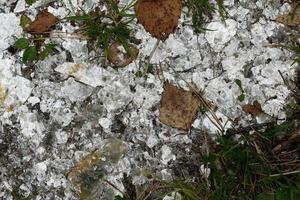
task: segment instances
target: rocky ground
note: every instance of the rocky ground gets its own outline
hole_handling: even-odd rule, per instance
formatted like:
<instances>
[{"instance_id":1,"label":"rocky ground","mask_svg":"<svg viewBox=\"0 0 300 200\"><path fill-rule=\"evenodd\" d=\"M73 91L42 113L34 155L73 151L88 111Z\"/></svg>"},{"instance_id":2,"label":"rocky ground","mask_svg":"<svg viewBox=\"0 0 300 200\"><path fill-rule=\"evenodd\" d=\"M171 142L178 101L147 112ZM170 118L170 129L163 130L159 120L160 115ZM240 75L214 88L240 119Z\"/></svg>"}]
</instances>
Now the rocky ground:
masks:
<instances>
[{"instance_id":1,"label":"rocky ground","mask_svg":"<svg viewBox=\"0 0 300 200\"><path fill-rule=\"evenodd\" d=\"M20 22L20 14L26 12L32 20L42 8L60 18L75 14L80 9L87 11L92 10L98 2L97 0L74 0L50 1L41 0L30 6L26 5L24 0L0 0L0 199L21 199L26 196L30 199L78 199L78 185L86 179L82 178L92 176L91 185L86 184L82 190L89 192L99 199L112 199L124 189L123 176L131 176L133 185L142 185L155 175L167 181L176 176L176 171L187 164L186 158L191 156L194 138L205 132L214 135L218 130L212 122L204 115L198 114L188 134L159 122L159 107L163 84L157 73L149 73L147 79L136 77L137 63L151 53L156 41L141 25L133 23L135 37L142 42L138 45L140 52L136 62L117 70L100 62L96 55L102 52L89 51L87 41L66 37L51 38L57 44L56 53L44 60L36 62L33 70L29 70L29 66L22 63L22 51L12 51L11 47L17 39L24 34ZM286 27L275 21L278 15L287 12L291 6L278 0L239 1L223 0L229 16L224 23L217 13L205 27L210 30L196 35L189 24L190 18L183 12L177 29L165 42L161 42L153 55L151 63L160 65L164 78L176 85L188 89L185 81L192 82L200 89L204 89L204 96L216 106L216 113L226 129L238 126L246 126L252 123L262 123L271 120L271 116L281 119L285 118L284 106L290 93L279 72L289 79L293 78L294 71L290 52L279 48L271 48L270 44L288 42ZM254 117L242 110L243 105L252 103L256 100L260 103L265 114ZM67 22L57 24L62 32L72 32L76 28ZM241 90L236 83L237 79L241 81L245 97L242 102L238 100ZM93 158L97 164L96 168L90 169ZM81 160L86 155L92 155L91 160ZM74 66L80 67L70 76L70 70L74 70ZM119 5L125 5L130 1L123 0Z\"/></svg>"}]
</instances>

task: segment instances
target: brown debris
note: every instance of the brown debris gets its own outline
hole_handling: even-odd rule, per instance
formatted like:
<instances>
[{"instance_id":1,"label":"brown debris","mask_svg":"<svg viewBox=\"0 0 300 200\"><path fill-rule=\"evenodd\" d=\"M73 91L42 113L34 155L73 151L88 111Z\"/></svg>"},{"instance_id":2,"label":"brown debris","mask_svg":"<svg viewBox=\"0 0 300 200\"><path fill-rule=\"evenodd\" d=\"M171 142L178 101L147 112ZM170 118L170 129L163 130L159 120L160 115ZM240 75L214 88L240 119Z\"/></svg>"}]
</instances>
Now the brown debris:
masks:
<instances>
[{"instance_id":1,"label":"brown debris","mask_svg":"<svg viewBox=\"0 0 300 200\"><path fill-rule=\"evenodd\" d=\"M138 20L151 35L163 41L167 39L170 34L174 32L174 31L178 25L178 20L181 14L182 2L181 0L138 0L135 7L136 13Z\"/></svg>"},{"instance_id":2,"label":"brown debris","mask_svg":"<svg viewBox=\"0 0 300 200\"><path fill-rule=\"evenodd\" d=\"M46 10L43 10L37 15L35 19L26 29L27 32L34 33L43 33L49 31L51 27L55 25L59 20L59 19L50 13Z\"/></svg>"},{"instance_id":3,"label":"brown debris","mask_svg":"<svg viewBox=\"0 0 300 200\"><path fill-rule=\"evenodd\" d=\"M277 22L281 23L288 26L296 26L300 24L300 3L293 3L293 8L289 13L281 15L277 17Z\"/></svg>"},{"instance_id":4,"label":"brown debris","mask_svg":"<svg viewBox=\"0 0 300 200\"><path fill-rule=\"evenodd\" d=\"M281 151L288 150L290 146L291 147L294 144L299 144L300 142L300 127L298 127L288 138L288 139L283 141L279 144L275 146L272 150L273 153L276 154L280 153Z\"/></svg>"},{"instance_id":5,"label":"brown debris","mask_svg":"<svg viewBox=\"0 0 300 200\"><path fill-rule=\"evenodd\" d=\"M169 126L173 127L187 131L190 129L198 111L200 102L196 96L190 91L186 91L182 89L172 85L168 82L164 82L164 89L161 100L160 105L160 114L159 118L161 122Z\"/></svg>"},{"instance_id":6,"label":"brown debris","mask_svg":"<svg viewBox=\"0 0 300 200\"><path fill-rule=\"evenodd\" d=\"M128 65L134 60L135 60L138 55L139 51L137 48L132 45L129 45L129 52L125 52L125 48L124 51L124 52L120 49L123 48L122 44L118 42L115 42L109 47L108 52L108 58L111 63L116 67L124 67Z\"/></svg>"},{"instance_id":7,"label":"brown debris","mask_svg":"<svg viewBox=\"0 0 300 200\"><path fill-rule=\"evenodd\" d=\"M258 116L259 114L263 113L263 109L262 111L261 105L256 99L251 106L251 104L247 104L242 106L243 111L250 114L254 116Z\"/></svg>"}]
</instances>

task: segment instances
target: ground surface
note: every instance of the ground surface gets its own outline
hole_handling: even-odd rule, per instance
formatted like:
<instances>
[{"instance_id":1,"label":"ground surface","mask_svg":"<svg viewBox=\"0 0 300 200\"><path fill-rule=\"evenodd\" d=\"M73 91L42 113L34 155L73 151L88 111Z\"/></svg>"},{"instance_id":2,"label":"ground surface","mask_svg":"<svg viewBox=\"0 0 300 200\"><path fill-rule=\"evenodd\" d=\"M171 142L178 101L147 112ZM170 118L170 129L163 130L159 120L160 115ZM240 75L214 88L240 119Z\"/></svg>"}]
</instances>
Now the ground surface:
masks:
<instances>
[{"instance_id":1,"label":"ground surface","mask_svg":"<svg viewBox=\"0 0 300 200\"><path fill-rule=\"evenodd\" d=\"M21 61L21 52L11 53L8 48L24 33L19 24L20 13L26 11L33 20L45 1L39 1L30 7L26 6L24 0L0 0L0 85L7 93L5 101L0 103L0 199L13 199L30 196L34 199L78 199L74 187L67 177L73 167L82 157L97 149L106 156L101 165L105 178L120 189L124 189L121 180L124 173L133 177L133 184L144 184L150 172L167 180L171 177L183 158L190 155L192 137L203 132L214 134L218 131L208 118L199 115L195 121L189 135L160 123L158 110L163 84L155 74L150 74L147 80L136 77L137 66L134 62L122 69L116 70L110 67L104 68L95 56L95 52L88 52L87 42L66 37L54 39L59 45L56 54L36 63L34 71L26 72L26 66ZM224 3L229 15L224 24L218 14L207 25L207 29L214 30L196 35L188 24L189 20L183 13L178 28L165 42L160 43L151 61L155 63L166 61L178 72L176 73L163 63L162 68L164 77L174 84L186 88L186 84L178 75L189 82L193 82L198 88L205 89L205 97L217 106L217 115L228 128L239 125L244 126L253 122L261 123L270 120L270 116L285 118L283 107L290 93L283 81L278 70L288 77L293 77L291 54L283 49L266 47L270 42L277 43L285 42L284 26L276 22L276 17L289 9L289 4L283 4L278 0L239 1L225 0ZM49 12L61 18L74 13L81 7L87 11L93 9L98 0L77 1L73 0L62 0L51 4L47 8ZM139 25L133 25L136 37L141 40L139 60L149 55L156 41ZM255 100L259 101L265 114L254 118L243 111L241 106ZM102 199L113 199L113 193L119 193L108 185L102 184ZM234 79L240 79L246 97L242 103L237 99L241 92ZM71 32L75 28L67 23L61 23L61 30ZM79 70L72 76L68 73L77 63L85 70ZM124 5L128 1L121 1Z\"/></svg>"}]
</instances>

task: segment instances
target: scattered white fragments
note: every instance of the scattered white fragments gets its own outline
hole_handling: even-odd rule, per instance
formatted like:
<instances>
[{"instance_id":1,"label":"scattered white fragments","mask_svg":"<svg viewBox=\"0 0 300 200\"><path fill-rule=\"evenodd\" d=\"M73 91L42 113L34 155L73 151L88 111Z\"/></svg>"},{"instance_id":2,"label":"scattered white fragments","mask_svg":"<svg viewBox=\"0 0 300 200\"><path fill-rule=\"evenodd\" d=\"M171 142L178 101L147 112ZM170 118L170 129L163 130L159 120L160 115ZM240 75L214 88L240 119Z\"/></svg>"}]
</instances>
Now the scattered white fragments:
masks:
<instances>
[{"instance_id":1,"label":"scattered white fragments","mask_svg":"<svg viewBox=\"0 0 300 200\"><path fill-rule=\"evenodd\" d=\"M0 13L0 22L1 26L0 33L0 51L2 51L6 49L15 42L15 38L20 36L22 32L22 28L19 25L19 18L13 13Z\"/></svg>"},{"instance_id":2,"label":"scattered white fragments","mask_svg":"<svg viewBox=\"0 0 300 200\"><path fill-rule=\"evenodd\" d=\"M231 19L227 19L229 20L225 20L225 23L220 21L214 22L209 23L207 27L206 27L209 31L206 32L205 37L210 45L216 52L220 52L224 47L226 43L230 41L235 35L237 31L237 22Z\"/></svg>"},{"instance_id":3,"label":"scattered white fragments","mask_svg":"<svg viewBox=\"0 0 300 200\"><path fill-rule=\"evenodd\" d=\"M113 137L123 141L115 146L107 146L107 153L114 157L115 164L107 167L110 172L108 179L123 189L121 181L123 174L132 175L134 184L145 184L148 180L147 173L153 169L164 172L182 156L186 156L192 142L189 136L169 127L162 126L157 119L162 84L156 75L150 74L148 80L134 77L137 67L134 63L123 69L115 70L108 65L107 68L89 61L86 41L64 39L61 49L68 51L73 59L69 62L54 56L47 58L50 62L36 63L37 67L45 70L36 71L36 76L30 80L21 75L20 52L13 55L6 51L23 32L19 24L19 12L29 9L31 14L35 14L38 6L51 2L40 0L29 8L20 0L14 9L10 8L15 1L0 1L0 25L0 147L7 137L11 138L7 151L3 153L6 163L0 163L0 199L14 199L10 192L15 188L24 197L31 195L35 187L44 192L35 199L78 199L73 192L73 187L66 177L72 166L86 154L100 147L107 138ZM187 19L182 16L179 27L164 43L160 43L151 61L156 64L166 61L170 63L177 73L162 63L161 67L164 77L170 81L183 87L187 87L178 74L189 82L194 82L199 89L205 89L205 96L218 107L217 115L225 126L230 129L231 123L227 120L242 117L241 125L247 125L252 119L242 112L241 106L254 100L261 102L263 110L269 115L284 116L283 106L290 93L280 77L279 70L290 78L294 75L290 67L291 61L289 53L280 49L265 48L269 38L276 37L281 27L274 22L274 14L287 10L287 4L280 7L275 4L266 5L265 0L252 1L240 0L241 4L235 5L233 0L224 1L231 17L225 21L226 26L217 15L206 27L209 31L196 35L190 26L183 24ZM74 14L81 9L89 12L99 0L78 1L74 0L65 0L52 3L49 11L63 17L67 13ZM141 40L140 49L140 58L149 55L156 41L137 24L135 36ZM216 133L217 129L207 117L199 116L193 124L193 128L204 130L211 134ZM240 79L246 97L244 102L239 102L236 98L240 95L240 91L234 80ZM77 28L67 24L62 24L62 30L72 32ZM126 130L113 132L112 128L117 123ZM203 166L202 172L208 174L210 170ZM174 199L174 193L169 197L164 197L165 200ZM184 146L183 151L173 147L177 146ZM262 10L261 16L254 14L258 10ZM14 106L13 111L6 111L10 106ZM131 1L122 0L122 6ZM12 9L16 13L7 13ZM261 123L265 119L256 119ZM16 183L20 183L19 189ZM16 171L21 173L16 175Z\"/></svg>"},{"instance_id":4,"label":"scattered white fragments","mask_svg":"<svg viewBox=\"0 0 300 200\"><path fill-rule=\"evenodd\" d=\"M33 88L33 84L27 79L19 75L15 75L15 70L17 70L17 66L19 65L12 60L7 58L8 59L0 59L0 86L1 90L0 101L0 108L3 108L8 109L11 107L16 107L25 102L29 97Z\"/></svg>"}]
</instances>

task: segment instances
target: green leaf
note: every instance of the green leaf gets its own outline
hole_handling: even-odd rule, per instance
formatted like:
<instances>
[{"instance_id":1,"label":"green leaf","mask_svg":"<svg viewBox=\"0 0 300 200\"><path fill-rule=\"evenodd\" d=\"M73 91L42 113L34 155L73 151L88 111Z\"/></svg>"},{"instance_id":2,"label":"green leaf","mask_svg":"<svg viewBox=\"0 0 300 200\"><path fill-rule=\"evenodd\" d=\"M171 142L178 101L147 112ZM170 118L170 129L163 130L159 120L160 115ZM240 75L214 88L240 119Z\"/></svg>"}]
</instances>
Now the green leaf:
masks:
<instances>
[{"instance_id":1,"label":"green leaf","mask_svg":"<svg viewBox=\"0 0 300 200\"><path fill-rule=\"evenodd\" d=\"M115 196L114 200L129 200L125 197L121 197L120 195L116 195L118 196Z\"/></svg>"},{"instance_id":2,"label":"green leaf","mask_svg":"<svg viewBox=\"0 0 300 200\"><path fill-rule=\"evenodd\" d=\"M242 86L241 80L237 79L235 79L235 83L237 84L241 91L243 91Z\"/></svg>"},{"instance_id":3,"label":"green leaf","mask_svg":"<svg viewBox=\"0 0 300 200\"><path fill-rule=\"evenodd\" d=\"M140 71L138 71L135 73L136 77L140 77L139 78L143 76L143 72L139 70Z\"/></svg>"},{"instance_id":4,"label":"green leaf","mask_svg":"<svg viewBox=\"0 0 300 200\"><path fill-rule=\"evenodd\" d=\"M44 60L49 55L52 53L53 53L53 51L56 45L52 43L48 43L50 44L46 44L44 49L40 54L39 56L40 60Z\"/></svg>"},{"instance_id":5,"label":"green leaf","mask_svg":"<svg viewBox=\"0 0 300 200\"><path fill-rule=\"evenodd\" d=\"M30 47L26 48L23 54L23 59L22 59L24 63L26 63L34 61L36 59L37 53L36 48L33 46L28 46Z\"/></svg>"},{"instance_id":6,"label":"green leaf","mask_svg":"<svg viewBox=\"0 0 300 200\"><path fill-rule=\"evenodd\" d=\"M20 38L15 42L14 46L19 49L25 49L29 46L30 42L28 39L24 38Z\"/></svg>"},{"instance_id":7,"label":"green leaf","mask_svg":"<svg viewBox=\"0 0 300 200\"><path fill-rule=\"evenodd\" d=\"M37 1L35 0L25 0L25 2L29 5L31 5Z\"/></svg>"},{"instance_id":8,"label":"green leaf","mask_svg":"<svg viewBox=\"0 0 300 200\"><path fill-rule=\"evenodd\" d=\"M241 102L244 101L245 97L245 96L246 95L242 94L238 96L238 100Z\"/></svg>"},{"instance_id":9,"label":"green leaf","mask_svg":"<svg viewBox=\"0 0 300 200\"><path fill-rule=\"evenodd\" d=\"M73 16L65 17L66 20L81 21L91 20L94 18L90 15L84 15L80 16Z\"/></svg>"},{"instance_id":10,"label":"green leaf","mask_svg":"<svg viewBox=\"0 0 300 200\"><path fill-rule=\"evenodd\" d=\"M32 21L27 15L23 14L22 14L20 18L20 26L24 29L26 29L32 22Z\"/></svg>"}]
</instances>

